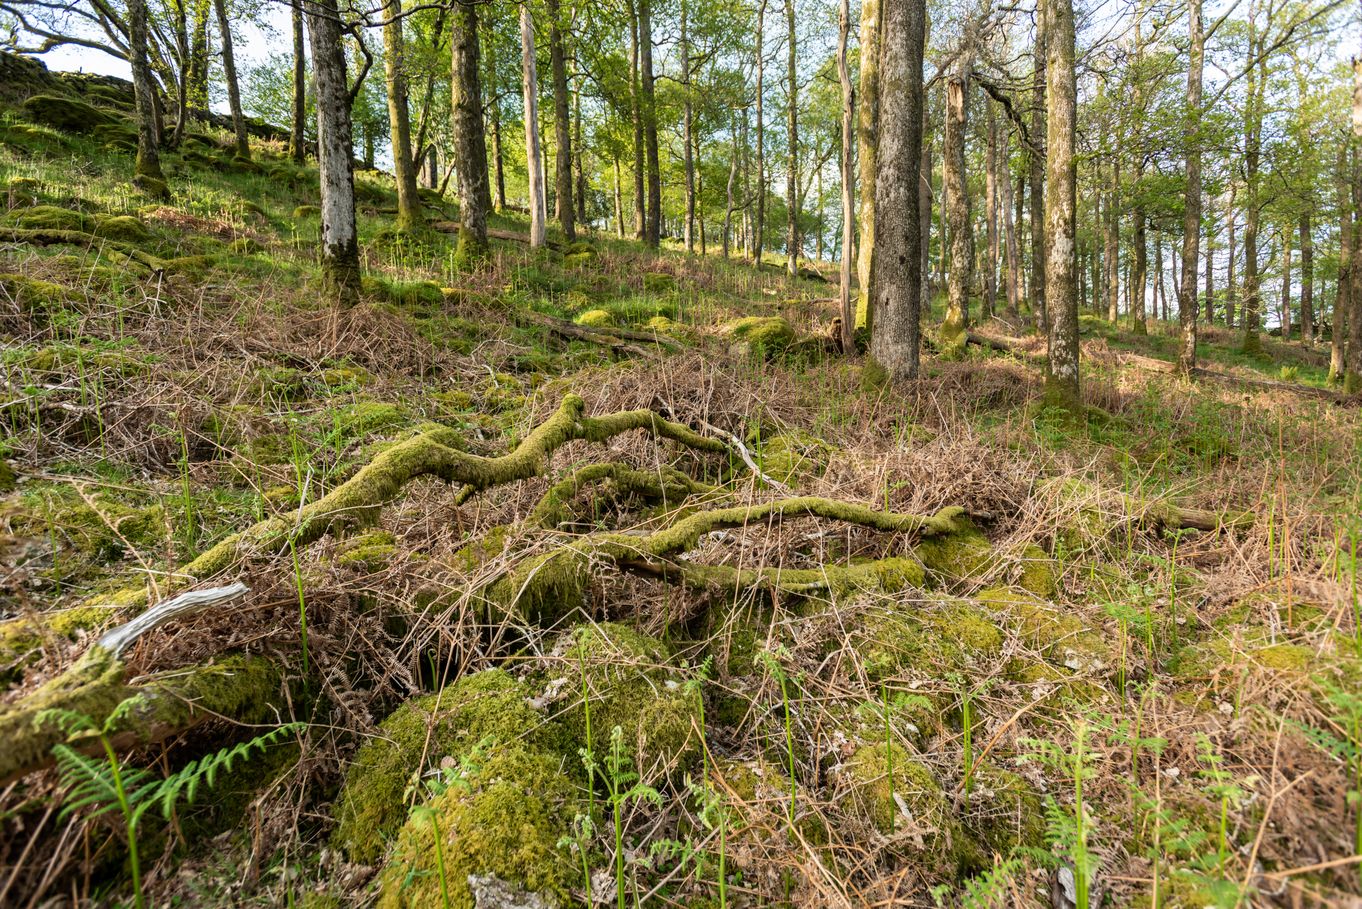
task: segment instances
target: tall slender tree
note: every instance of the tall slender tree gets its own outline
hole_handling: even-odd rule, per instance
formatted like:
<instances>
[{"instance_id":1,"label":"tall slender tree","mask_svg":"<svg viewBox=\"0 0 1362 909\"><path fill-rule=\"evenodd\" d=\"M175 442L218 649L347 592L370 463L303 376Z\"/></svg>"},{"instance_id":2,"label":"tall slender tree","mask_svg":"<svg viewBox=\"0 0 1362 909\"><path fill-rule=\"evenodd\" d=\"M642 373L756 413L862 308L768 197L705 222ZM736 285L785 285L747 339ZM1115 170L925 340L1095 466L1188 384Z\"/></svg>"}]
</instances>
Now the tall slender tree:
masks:
<instances>
[{"instance_id":1,"label":"tall slender tree","mask_svg":"<svg viewBox=\"0 0 1362 909\"><path fill-rule=\"evenodd\" d=\"M480 49L478 19L478 0L455 0L454 25L451 43L453 80L451 102L455 140L455 161L459 179L460 229L454 258L456 267L465 270L479 265L488 255L487 210L489 197L487 155L480 74Z\"/></svg>"},{"instance_id":2,"label":"tall slender tree","mask_svg":"<svg viewBox=\"0 0 1362 909\"><path fill-rule=\"evenodd\" d=\"M755 125L756 173L754 225L752 234L751 255L754 265L760 267L764 249L766 189L764 119L764 26L767 0L760 0L756 15L755 40Z\"/></svg>"},{"instance_id":3,"label":"tall slender tree","mask_svg":"<svg viewBox=\"0 0 1362 909\"><path fill-rule=\"evenodd\" d=\"M1037 18L1033 55L1034 62L1031 119L1031 139L1038 147L1028 154L1029 168L1031 270L1030 299L1032 318L1037 329L1043 333L1047 331L1045 308L1045 280L1046 252L1044 230L1045 217L1044 206L1045 151L1042 144L1046 126L1045 98L1046 88L1046 40L1044 15Z\"/></svg>"},{"instance_id":4,"label":"tall slender tree","mask_svg":"<svg viewBox=\"0 0 1362 909\"><path fill-rule=\"evenodd\" d=\"M544 176L538 124L538 83L533 22L529 2L520 5L520 24L522 51L522 86L524 110L524 124L530 221L530 244L532 248L543 247L546 241L546 205Z\"/></svg>"},{"instance_id":5,"label":"tall slender tree","mask_svg":"<svg viewBox=\"0 0 1362 909\"><path fill-rule=\"evenodd\" d=\"M647 209L645 223L644 241L646 246L655 249L659 248L661 233L661 186L654 76L652 56L653 47L650 0L639 0L639 50L647 171Z\"/></svg>"},{"instance_id":6,"label":"tall slender tree","mask_svg":"<svg viewBox=\"0 0 1362 909\"><path fill-rule=\"evenodd\" d=\"M859 185L858 227L860 236L857 262L858 294L856 326L872 329L873 309L870 305L871 278L875 243L875 205L877 190L877 141L879 110L879 64L881 37L880 28L881 0L862 0L859 28L859 102L857 138Z\"/></svg>"},{"instance_id":7,"label":"tall slender tree","mask_svg":"<svg viewBox=\"0 0 1362 909\"><path fill-rule=\"evenodd\" d=\"M1202 117L1202 77L1205 39L1201 0L1189 0L1189 57L1183 130L1185 165L1185 181L1181 280L1178 301L1181 338L1177 367L1183 376L1190 376L1196 365L1197 327L1197 271L1201 222L1201 148L1200 125Z\"/></svg>"},{"instance_id":8,"label":"tall slender tree","mask_svg":"<svg viewBox=\"0 0 1362 909\"><path fill-rule=\"evenodd\" d=\"M798 112L799 101L797 63L796 22L794 0L785 0L785 10L787 22L787 99L788 159L786 182L787 224L787 269L790 276L797 276L800 250L799 223L799 157Z\"/></svg>"},{"instance_id":9,"label":"tall slender tree","mask_svg":"<svg viewBox=\"0 0 1362 909\"><path fill-rule=\"evenodd\" d=\"M972 225L965 164L965 138L968 122L968 97L972 67L972 50L967 46L958 55L945 83L946 107L943 158L943 178L946 216L948 221L949 259L947 311L941 330L941 354L946 357L959 356L964 351L968 321L968 297L973 281L973 260Z\"/></svg>"},{"instance_id":10,"label":"tall slender tree","mask_svg":"<svg viewBox=\"0 0 1362 909\"><path fill-rule=\"evenodd\" d=\"M358 302L361 278L355 208L350 90L346 74L346 62L341 40L340 15L335 0L306 0L308 28L316 87L317 139L321 197L321 256L323 293L344 307Z\"/></svg>"},{"instance_id":11,"label":"tall slender tree","mask_svg":"<svg viewBox=\"0 0 1362 909\"><path fill-rule=\"evenodd\" d=\"M1047 87L1046 96L1047 126L1046 130L1047 176L1045 187L1045 242L1047 253L1045 268L1045 295L1048 326L1048 360L1047 395L1051 401L1073 409L1080 406L1076 226L1076 176L1075 143L1077 100L1077 84L1075 66L1075 24L1072 0L1043 0Z\"/></svg>"},{"instance_id":12,"label":"tall slender tree","mask_svg":"<svg viewBox=\"0 0 1362 909\"><path fill-rule=\"evenodd\" d=\"M412 232L423 223L421 204L418 192L416 166L412 153L412 149L401 0L388 0L385 10L384 37L384 65L392 146L393 168L397 194L397 214L394 226L400 231Z\"/></svg>"},{"instance_id":13,"label":"tall slender tree","mask_svg":"<svg viewBox=\"0 0 1362 909\"><path fill-rule=\"evenodd\" d=\"M565 50L562 33L560 0L546 0L545 9L549 22L549 40L552 92L554 105L555 179L555 216L560 223L565 236L570 242L576 237L573 185L571 127Z\"/></svg>"},{"instance_id":14,"label":"tall slender tree","mask_svg":"<svg viewBox=\"0 0 1362 909\"><path fill-rule=\"evenodd\" d=\"M850 28L850 0L841 0L839 7L839 33L837 53L837 66L842 102L840 174L841 178L842 224L842 240L839 275L839 310L841 314L841 342L844 353L850 354L854 352L855 311L851 300L851 271L855 257L855 174L853 156L853 143L855 98L847 57Z\"/></svg>"},{"instance_id":15,"label":"tall slender tree","mask_svg":"<svg viewBox=\"0 0 1362 909\"><path fill-rule=\"evenodd\" d=\"M168 195L160 162L159 145L159 131L157 126L155 88L148 60L148 14L145 0L129 0L129 54L133 78L138 141L134 172L134 183L145 192L159 199Z\"/></svg>"},{"instance_id":16,"label":"tall slender tree","mask_svg":"<svg viewBox=\"0 0 1362 909\"><path fill-rule=\"evenodd\" d=\"M295 162L300 163L304 161L306 153L305 127L306 123L306 63L304 27L303 2L296 2L291 5L292 14L293 59L291 111L290 155Z\"/></svg>"},{"instance_id":17,"label":"tall slender tree","mask_svg":"<svg viewBox=\"0 0 1362 909\"><path fill-rule=\"evenodd\" d=\"M226 0L213 0L221 38L221 47L224 77L226 84L230 114L233 122L234 144L234 156L240 159L249 160L251 155L246 124L241 102L238 77L236 69L230 18Z\"/></svg>"}]
</instances>

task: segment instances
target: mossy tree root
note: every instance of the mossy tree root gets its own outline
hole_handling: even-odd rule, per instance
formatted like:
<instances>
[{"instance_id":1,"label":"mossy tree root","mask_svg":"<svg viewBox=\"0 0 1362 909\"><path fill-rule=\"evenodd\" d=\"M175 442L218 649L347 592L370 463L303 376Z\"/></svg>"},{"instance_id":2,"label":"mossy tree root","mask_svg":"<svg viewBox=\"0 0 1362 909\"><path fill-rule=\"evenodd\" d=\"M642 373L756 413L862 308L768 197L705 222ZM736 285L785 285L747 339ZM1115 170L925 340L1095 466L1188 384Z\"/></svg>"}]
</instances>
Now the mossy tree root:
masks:
<instances>
[{"instance_id":1,"label":"mossy tree root","mask_svg":"<svg viewBox=\"0 0 1362 909\"><path fill-rule=\"evenodd\" d=\"M578 439L598 443L634 430L646 431L657 439L669 439L699 452L727 454L728 446L648 410L621 411L594 417L584 416L585 403L579 396L568 394L556 412L530 432L509 454L488 458L460 450L461 438L453 429L435 428L389 447L337 488L286 517L269 518L224 539L172 574L171 588L181 588L204 580L257 553L278 553L290 545L305 546L330 533L371 524L407 483L429 475L464 486L458 501L489 488L542 475L548 458L561 446ZM112 616L145 607L150 592L141 585L94 597L84 608L70 611L60 630L67 635L89 628ZM21 618L0 625L0 641L12 657L31 647L35 640L29 618Z\"/></svg>"},{"instance_id":2,"label":"mossy tree root","mask_svg":"<svg viewBox=\"0 0 1362 909\"><path fill-rule=\"evenodd\" d=\"M68 669L16 703L0 710L0 740L6 744L0 751L0 786L52 763L52 748L67 739L60 727L52 723L38 724L39 713L52 708L83 713L101 724L122 703L135 697L136 707L122 711L111 738L120 750L157 743L215 717L252 722L268 719L269 708L281 699L282 671L267 658L233 654L196 667L128 684L125 664L109 649L96 643Z\"/></svg>"},{"instance_id":3,"label":"mossy tree root","mask_svg":"<svg viewBox=\"0 0 1362 909\"><path fill-rule=\"evenodd\" d=\"M922 567L910 558L891 558L843 566L827 565L811 569L789 569L767 566L746 569L687 563L678 558L697 547L702 536L711 532L800 517L813 517L840 521L882 532L930 537L965 532L971 527L965 509L948 507L931 516L877 511L861 505L819 497L794 497L767 503L699 511L646 535L606 531L579 537L569 544L524 560L484 587L480 594L492 619L514 618L540 625L554 624L585 603L585 591L594 574L615 569L657 578L702 591L756 589L789 596L836 595L853 590L874 589L890 592L922 583Z\"/></svg>"},{"instance_id":4,"label":"mossy tree root","mask_svg":"<svg viewBox=\"0 0 1362 909\"><path fill-rule=\"evenodd\" d=\"M698 481L681 471L664 465L654 470L637 469L618 462L600 462L576 468L570 475L552 485L544 494L525 520L529 526L552 530L568 519L568 506L572 499L589 487L608 483L619 495L635 497L667 506L678 505L692 495L707 495L717 492L715 487Z\"/></svg>"},{"instance_id":5,"label":"mossy tree root","mask_svg":"<svg viewBox=\"0 0 1362 909\"><path fill-rule=\"evenodd\" d=\"M132 244L76 230L18 228L12 227L0 227L0 240L44 246L61 244L79 246L87 248L94 247L115 251L155 271L162 271L167 267L165 262Z\"/></svg>"}]
</instances>

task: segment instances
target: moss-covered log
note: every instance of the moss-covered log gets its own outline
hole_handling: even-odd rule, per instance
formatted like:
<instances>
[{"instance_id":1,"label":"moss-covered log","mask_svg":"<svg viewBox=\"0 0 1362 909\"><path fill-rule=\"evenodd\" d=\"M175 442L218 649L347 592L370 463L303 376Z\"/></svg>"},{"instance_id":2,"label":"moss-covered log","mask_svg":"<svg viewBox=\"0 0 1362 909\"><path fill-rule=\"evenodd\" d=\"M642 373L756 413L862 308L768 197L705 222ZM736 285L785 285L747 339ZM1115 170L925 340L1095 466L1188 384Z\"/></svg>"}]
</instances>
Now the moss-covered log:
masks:
<instances>
[{"instance_id":1,"label":"moss-covered log","mask_svg":"<svg viewBox=\"0 0 1362 909\"><path fill-rule=\"evenodd\" d=\"M163 271L168 266L165 261L139 248L133 244L76 230L22 228L17 227L0 227L0 241L46 246L51 245L73 245L85 248L96 247L116 252L155 271Z\"/></svg>"},{"instance_id":2,"label":"moss-covered log","mask_svg":"<svg viewBox=\"0 0 1362 909\"><path fill-rule=\"evenodd\" d=\"M230 655L201 666L128 683L126 665L105 648L96 643L68 669L16 703L0 710L0 785L52 763L52 747L66 740L57 724L38 724L37 717L45 709L61 709L83 713L101 724L115 708L130 698L138 698L138 706L121 717L112 739L120 749L156 743L216 716L247 721L265 720L263 712L280 698L282 674L277 666L263 657Z\"/></svg>"}]
</instances>

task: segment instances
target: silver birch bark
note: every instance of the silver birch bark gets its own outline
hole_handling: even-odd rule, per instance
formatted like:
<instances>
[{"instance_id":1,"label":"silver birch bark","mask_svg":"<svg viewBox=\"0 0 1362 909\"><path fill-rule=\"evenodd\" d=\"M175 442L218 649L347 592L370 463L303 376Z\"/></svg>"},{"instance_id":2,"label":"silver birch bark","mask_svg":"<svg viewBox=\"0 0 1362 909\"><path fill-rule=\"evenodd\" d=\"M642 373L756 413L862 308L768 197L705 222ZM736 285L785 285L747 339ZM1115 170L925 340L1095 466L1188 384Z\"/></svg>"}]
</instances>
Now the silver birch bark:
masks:
<instances>
[{"instance_id":1,"label":"silver birch bark","mask_svg":"<svg viewBox=\"0 0 1362 909\"><path fill-rule=\"evenodd\" d=\"M841 318L841 340L843 352L849 355L854 353L855 313L851 299L851 271L855 253L855 173L853 163L853 142L855 98L847 60L847 54L850 26L850 0L841 0L839 11L839 38L837 56L837 67L842 96L841 159L842 240L839 279L839 299Z\"/></svg>"},{"instance_id":2,"label":"silver birch bark","mask_svg":"<svg viewBox=\"0 0 1362 909\"><path fill-rule=\"evenodd\" d=\"M859 28L859 105L857 139L858 151L859 193L858 225L860 236L857 262L858 292L856 327L873 331L873 312L870 303L871 276L875 241L875 205L877 189L876 171L878 116L881 0L862 0Z\"/></svg>"},{"instance_id":3,"label":"silver birch bark","mask_svg":"<svg viewBox=\"0 0 1362 909\"><path fill-rule=\"evenodd\" d=\"M524 108L524 125L529 198L530 228L530 244L533 249L546 245L546 207L544 177L538 123L539 117L537 97L538 80L533 22L529 3L523 3L520 9L520 22L522 53L522 88Z\"/></svg>"},{"instance_id":4,"label":"silver birch bark","mask_svg":"<svg viewBox=\"0 0 1362 909\"><path fill-rule=\"evenodd\" d=\"M1076 236L1076 187L1075 128L1077 97L1075 65L1075 24L1072 0L1044 0L1047 95L1045 211L1045 309L1048 325L1048 359L1047 398L1070 409L1080 407Z\"/></svg>"},{"instance_id":5,"label":"silver birch bark","mask_svg":"<svg viewBox=\"0 0 1362 909\"><path fill-rule=\"evenodd\" d=\"M353 151L350 101L338 11L335 0L308 0L306 6L316 88L317 136L321 205L321 258L323 293L343 307L359 301L360 277L353 177Z\"/></svg>"},{"instance_id":6,"label":"silver birch bark","mask_svg":"<svg viewBox=\"0 0 1362 909\"><path fill-rule=\"evenodd\" d=\"M1201 0L1189 0L1189 61L1184 118L1185 168L1186 179L1183 226L1182 271L1178 300L1181 339L1177 368L1182 375L1190 376L1196 365L1197 321L1197 270L1201 223L1201 153L1199 129L1202 103L1202 76L1204 53L1204 35Z\"/></svg>"}]
</instances>

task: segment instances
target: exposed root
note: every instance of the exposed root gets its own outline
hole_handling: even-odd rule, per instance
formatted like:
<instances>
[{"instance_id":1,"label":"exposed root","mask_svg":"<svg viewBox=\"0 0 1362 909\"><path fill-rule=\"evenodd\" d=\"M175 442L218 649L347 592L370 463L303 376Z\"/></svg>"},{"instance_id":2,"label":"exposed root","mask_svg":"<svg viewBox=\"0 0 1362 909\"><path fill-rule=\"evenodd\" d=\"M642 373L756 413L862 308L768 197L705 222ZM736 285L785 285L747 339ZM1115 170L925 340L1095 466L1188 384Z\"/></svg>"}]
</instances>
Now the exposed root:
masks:
<instances>
[{"instance_id":1,"label":"exposed root","mask_svg":"<svg viewBox=\"0 0 1362 909\"><path fill-rule=\"evenodd\" d=\"M667 506L680 503L689 496L714 493L716 488L695 480L685 473L667 466L660 467L656 470L640 470L614 461L587 465L576 469L567 477L555 483L548 489L527 518L528 525L552 530L567 520L567 504L585 488L599 484L611 484L619 494L635 496Z\"/></svg>"},{"instance_id":2,"label":"exposed root","mask_svg":"<svg viewBox=\"0 0 1362 909\"><path fill-rule=\"evenodd\" d=\"M0 227L0 241L23 243L43 246L60 244L99 248L120 253L129 259L146 266L156 272L165 270L166 265L164 261L131 244L75 230L36 229Z\"/></svg>"}]
</instances>

